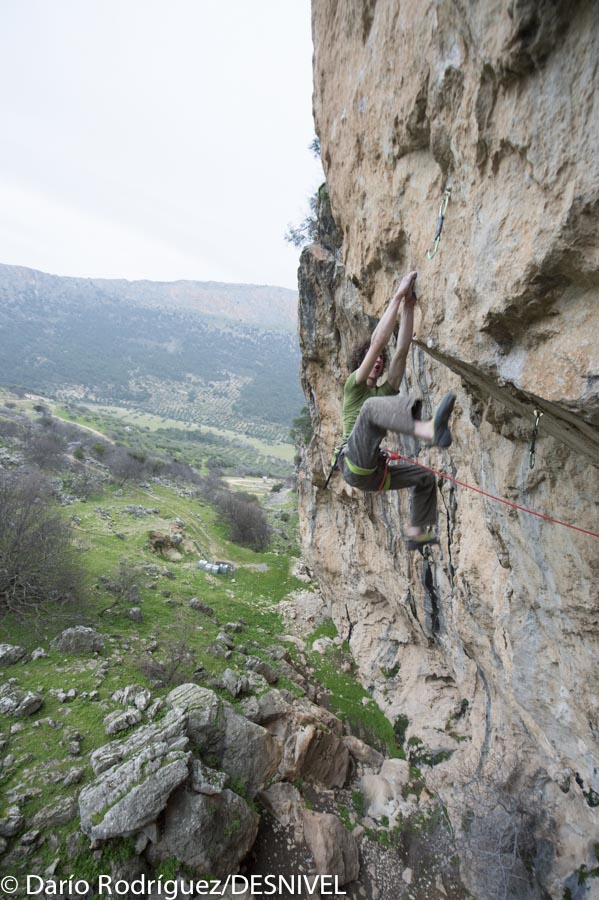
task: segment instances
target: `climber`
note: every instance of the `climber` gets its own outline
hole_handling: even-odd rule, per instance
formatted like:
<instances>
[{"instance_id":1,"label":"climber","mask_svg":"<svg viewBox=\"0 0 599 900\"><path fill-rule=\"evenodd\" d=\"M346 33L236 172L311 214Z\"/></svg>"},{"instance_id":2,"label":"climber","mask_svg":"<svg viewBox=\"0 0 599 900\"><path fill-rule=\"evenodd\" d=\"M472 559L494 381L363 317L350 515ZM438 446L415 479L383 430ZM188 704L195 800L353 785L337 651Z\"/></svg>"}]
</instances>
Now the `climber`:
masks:
<instances>
[{"instance_id":1,"label":"climber","mask_svg":"<svg viewBox=\"0 0 599 900\"><path fill-rule=\"evenodd\" d=\"M435 532L437 507L435 476L416 465L406 464L389 467L379 446L387 431L409 435L437 447L449 447L453 440L448 425L455 402L455 394L449 393L444 397L430 420L420 419L421 401L417 398L398 395L413 334L414 308L417 301L414 285L417 273L413 271L404 277L368 342L356 348L351 361L351 372L345 384L343 406L343 443L337 462L345 481L350 485L365 491L411 489L411 523L407 530L407 548L413 551L438 541ZM390 362L387 380L380 388L377 383L385 368L385 350L394 328L401 306L402 312L396 350Z\"/></svg>"}]
</instances>

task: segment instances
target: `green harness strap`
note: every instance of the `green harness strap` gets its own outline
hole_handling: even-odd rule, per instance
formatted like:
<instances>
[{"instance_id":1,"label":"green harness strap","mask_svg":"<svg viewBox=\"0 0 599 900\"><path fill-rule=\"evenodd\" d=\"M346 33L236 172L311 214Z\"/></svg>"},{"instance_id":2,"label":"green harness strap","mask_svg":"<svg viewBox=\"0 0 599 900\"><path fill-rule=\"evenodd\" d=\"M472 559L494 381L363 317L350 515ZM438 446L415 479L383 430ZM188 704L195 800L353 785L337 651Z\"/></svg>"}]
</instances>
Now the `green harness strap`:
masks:
<instances>
[{"instance_id":1,"label":"green harness strap","mask_svg":"<svg viewBox=\"0 0 599 900\"><path fill-rule=\"evenodd\" d=\"M357 475L362 476L371 475L376 471L376 467L374 468L365 468L358 466L351 461L347 455L345 455L344 458L347 465L351 472Z\"/></svg>"},{"instance_id":2,"label":"green harness strap","mask_svg":"<svg viewBox=\"0 0 599 900\"><path fill-rule=\"evenodd\" d=\"M345 453L344 459L350 471L354 474L360 476L366 476L374 474L377 470L377 467L371 468L363 468L353 463ZM326 489L334 472L338 467L338 460L342 450L344 449L345 443L334 449L333 456L331 463L331 468L325 484ZM391 481L391 475L387 464L383 478L383 482L378 490L385 491L389 489Z\"/></svg>"}]
</instances>

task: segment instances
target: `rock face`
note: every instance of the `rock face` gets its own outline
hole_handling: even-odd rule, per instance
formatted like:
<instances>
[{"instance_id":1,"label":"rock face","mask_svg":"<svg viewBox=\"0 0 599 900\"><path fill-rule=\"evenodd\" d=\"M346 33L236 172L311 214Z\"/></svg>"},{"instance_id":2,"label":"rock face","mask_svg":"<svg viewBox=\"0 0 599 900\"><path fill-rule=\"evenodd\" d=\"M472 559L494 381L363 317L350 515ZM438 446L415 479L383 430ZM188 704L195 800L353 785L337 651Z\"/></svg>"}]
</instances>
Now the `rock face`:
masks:
<instances>
[{"instance_id":1,"label":"rock face","mask_svg":"<svg viewBox=\"0 0 599 900\"><path fill-rule=\"evenodd\" d=\"M534 819L536 881L528 889L561 897L567 881L580 866L596 867L593 844L599 840L599 722L597 658L599 543L596 537L542 520L444 480L439 483L440 546L428 558L407 554L401 543L409 509L406 495L364 495L346 486L338 475L324 491L331 450L340 439L342 391L352 347L368 336L402 274L417 267L420 299L404 388L423 397L426 414L448 388L459 395L450 451L427 450L409 438L386 445L486 492L587 530L598 531L599 397L599 347L596 306L599 283L599 116L598 89L599 23L594 5L486 1L473 5L391 0L313 0L314 108L331 209L322 190L320 240L304 250L300 269L302 378L315 432L300 470L300 521L305 556L375 698L399 727L414 758L445 763L427 771L459 828L465 800L460 791L475 771L484 786L542 800ZM443 192L452 189L437 253L428 261ZM534 469L528 463L536 409L541 412Z\"/></svg>"}]
</instances>

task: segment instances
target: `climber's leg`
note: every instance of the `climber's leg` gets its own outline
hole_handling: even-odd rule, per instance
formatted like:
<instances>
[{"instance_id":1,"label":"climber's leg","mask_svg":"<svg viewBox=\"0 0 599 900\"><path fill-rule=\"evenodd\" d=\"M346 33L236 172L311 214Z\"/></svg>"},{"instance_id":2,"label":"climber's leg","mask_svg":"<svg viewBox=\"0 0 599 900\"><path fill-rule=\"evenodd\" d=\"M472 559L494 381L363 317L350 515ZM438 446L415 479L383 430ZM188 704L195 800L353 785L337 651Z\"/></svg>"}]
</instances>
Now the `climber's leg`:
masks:
<instances>
[{"instance_id":1,"label":"climber's leg","mask_svg":"<svg viewBox=\"0 0 599 900\"><path fill-rule=\"evenodd\" d=\"M414 436L415 421L420 411L421 401L415 398L396 395L389 397L374 397L367 400L363 405L349 438L345 449L346 455L352 463L363 468L375 468L378 463L380 442L388 431Z\"/></svg>"},{"instance_id":2,"label":"climber's leg","mask_svg":"<svg viewBox=\"0 0 599 900\"><path fill-rule=\"evenodd\" d=\"M410 520L410 526L407 530L410 537L417 537L424 532L428 532L436 524L437 514L436 480L433 474L416 465L407 463L389 466L390 479L389 490L396 490L409 487L411 503Z\"/></svg>"}]
</instances>

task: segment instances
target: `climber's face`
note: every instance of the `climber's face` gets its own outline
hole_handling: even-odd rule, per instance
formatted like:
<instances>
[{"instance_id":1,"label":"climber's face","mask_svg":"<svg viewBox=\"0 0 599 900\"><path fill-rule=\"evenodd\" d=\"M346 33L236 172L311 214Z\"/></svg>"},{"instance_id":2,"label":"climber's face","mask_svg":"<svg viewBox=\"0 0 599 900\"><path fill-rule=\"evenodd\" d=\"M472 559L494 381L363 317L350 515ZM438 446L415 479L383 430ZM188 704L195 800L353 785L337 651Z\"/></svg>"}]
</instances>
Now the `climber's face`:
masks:
<instances>
[{"instance_id":1,"label":"climber's face","mask_svg":"<svg viewBox=\"0 0 599 900\"><path fill-rule=\"evenodd\" d=\"M376 382L382 373L384 369L385 361L383 356L379 355L376 360L374 365L368 376L367 380L368 386L373 386Z\"/></svg>"}]
</instances>

